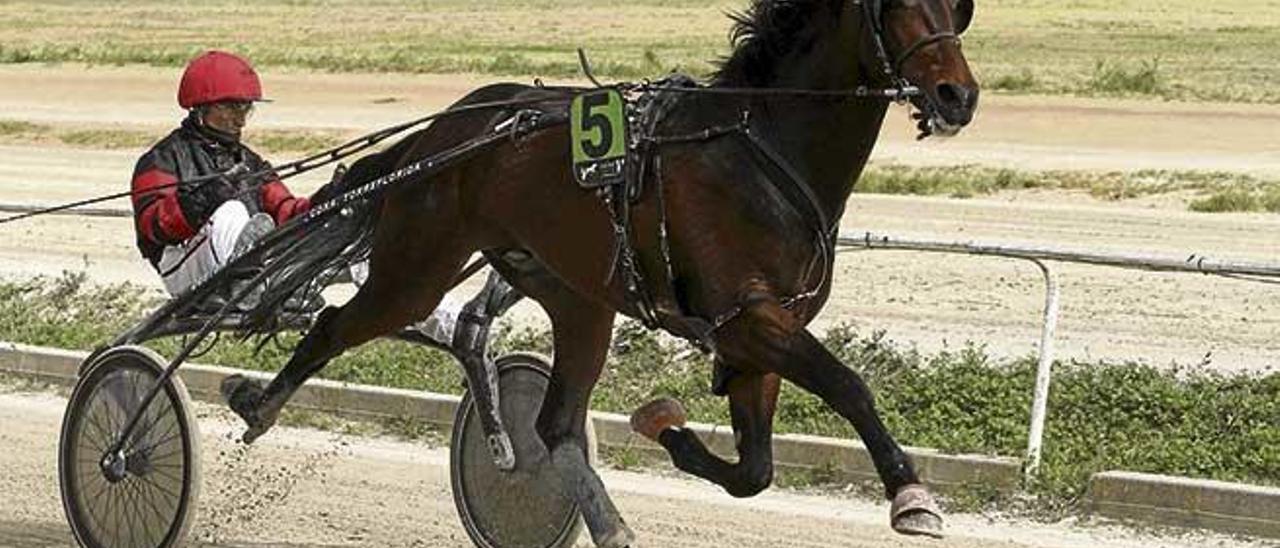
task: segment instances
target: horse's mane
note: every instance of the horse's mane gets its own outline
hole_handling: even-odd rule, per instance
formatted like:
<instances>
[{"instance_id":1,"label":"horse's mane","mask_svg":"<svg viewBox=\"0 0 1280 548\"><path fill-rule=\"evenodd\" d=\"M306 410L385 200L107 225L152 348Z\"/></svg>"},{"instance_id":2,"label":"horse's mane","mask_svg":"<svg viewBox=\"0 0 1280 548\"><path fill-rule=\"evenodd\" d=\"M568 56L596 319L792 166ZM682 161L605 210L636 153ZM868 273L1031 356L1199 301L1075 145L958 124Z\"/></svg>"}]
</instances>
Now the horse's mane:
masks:
<instances>
[{"instance_id":1,"label":"horse's mane","mask_svg":"<svg viewBox=\"0 0 1280 548\"><path fill-rule=\"evenodd\" d=\"M809 50L817 37L817 16L824 4L830 6L844 0L752 0L751 6L744 11L729 15L735 22L729 35L735 50L720 61L718 69L712 74L712 84L727 86L763 86L774 80L779 63L792 54Z\"/></svg>"}]
</instances>

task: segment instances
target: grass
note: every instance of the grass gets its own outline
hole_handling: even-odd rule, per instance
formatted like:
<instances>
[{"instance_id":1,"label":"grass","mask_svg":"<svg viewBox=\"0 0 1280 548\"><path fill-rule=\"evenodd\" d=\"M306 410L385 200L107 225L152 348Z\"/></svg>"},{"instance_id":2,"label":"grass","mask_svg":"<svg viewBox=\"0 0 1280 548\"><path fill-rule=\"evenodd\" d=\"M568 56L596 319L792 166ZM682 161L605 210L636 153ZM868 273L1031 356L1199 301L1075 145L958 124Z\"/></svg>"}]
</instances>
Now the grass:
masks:
<instances>
[{"instance_id":1,"label":"grass","mask_svg":"<svg viewBox=\"0 0 1280 548\"><path fill-rule=\"evenodd\" d=\"M1196 192L1209 197L1193 200L1188 207L1194 211L1280 211L1280 181L1264 179L1244 174L1220 172L1153 170L1100 172L1065 170L1027 171L973 165L920 167L895 164L873 164L864 173L854 191L862 193L937 195L964 198L1008 191L1043 189L1084 191L1096 198L1104 200L1122 200L1178 192Z\"/></svg>"},{"instance_id":2,"label":"grass","mask_svg":"<svg viewBox=\"0 0 1280 548\"><path fill-rule=\"evenodd\" d=\"M1190 210L1203 212L1263 212L1280 213L1280 185L1271 184L1260 188L1231 188L1215 191L1205 197L1194 200L1188 205Z\"/></svg>"},{"instance_id":3,"label":"grass","mask_svg":"<svg viewBox=\"0 0 1280 548\"><path fill-rule=\"evenodd\" d=\"M501 76L561 78L580 75L574 50L580 46L590 52L597 73L609 79L635 79L655 76L674 69L707 75L716 59L728 52L728 12L745 8L748 0L405 0L300 2L295 0L180 2L145 0L109 3L64 0L56 2L9 1L0 16L0 63L144 64L176 68L204 48L230 48L246 54L268 69L291 68L339 72L475 72ZM1067 3L1050 0L990 0L980 3L973 28L965 35L965 50L979 78L991 88L1009 93L1073 94L1094 96L1135 95L1172 99L1280 103L1280 66L1266 62L1280 39L1280 11L1271 0L1221 0L1208 9L1198 0L1081 0Z\"/></svg>"},{"instance_id":4,"label":"grass","mask_svg":"<svg viewBox=\"0 0 1280 548\"><path fill-rule=\"evenodd\" d=\"M39 124L16 120L0 120L0 143L13 144L51 144L86 149L109 150L142 150L163 138L170 130L111 127L70 127ZM335 146L348 140L352 136L340 131L326 130L249 130L245 136L246 142L259 152L273 154L288 152L313 152Z\"/></svg>"},{"instance_id":5,"label":"grass","mask_svg":"<svg viewBox=\"0 0 1280 548\"><path fill-rule=\"evenodd\" d=\"M1108 62L1104 60L1097 61L1092 78L1087 83L1088 89L1101 94L1136 95L1161 95L1166 89L1165 78L1160 70L1158 58L1148 61L1140 61L1136 67L1127 67L1122 64Z\"/></svg>"},{"instance_id":6,"label":"grass","mask_svg":"<svg viewBox=\"0 0 1280 548\"><path fill-rule=\"evenodd\" d=\"M1070 363L1056 364L1041 477L1031 488L1033 510L1058 516L1078 510L1090 474L1103 470L1120 469L1280 486L1280 375L1229 375L1189 368L1158 368L1142 363ZM841 326L824 334L824 345L871 384L883 419L900 443L957 452L1017 456L1024 450L1035 359L994 360L978 346L929 355L896 346L877 334L863 335ZM79 349L90 349L121 331L157 303L136 286L89 286L81 274L0 284L0 340ZM629 321L618 326L604 374L594 394L592 408L625 413L659 395L682 399L693 420L728 424L726 402L709 394L710 364L705 356L662 341ZM320 374L329 379L458 394L463 383L450 356L392 342L375 342L336 360ZM776 430L839 437L854 437L852 429L815 398L786 385L777 410ZM288 352L271 344L255 355L251 344L224 342L198 361L252 369L275 370ZM550 339L545 332L527 329L501 333L497 347L547 351ZM977 486L952 502L959 507L982 507L997 499L988 490ZM779 480L789 485L810 485L832 480L822 469ZM644 466L649 460L639 453L620 451L605 456L625 467ZM173 355L177 342L166 340L153 345L164 354ZM418 432L416 425L391 426L392 431Z\"/></svg>"}]
</instances>

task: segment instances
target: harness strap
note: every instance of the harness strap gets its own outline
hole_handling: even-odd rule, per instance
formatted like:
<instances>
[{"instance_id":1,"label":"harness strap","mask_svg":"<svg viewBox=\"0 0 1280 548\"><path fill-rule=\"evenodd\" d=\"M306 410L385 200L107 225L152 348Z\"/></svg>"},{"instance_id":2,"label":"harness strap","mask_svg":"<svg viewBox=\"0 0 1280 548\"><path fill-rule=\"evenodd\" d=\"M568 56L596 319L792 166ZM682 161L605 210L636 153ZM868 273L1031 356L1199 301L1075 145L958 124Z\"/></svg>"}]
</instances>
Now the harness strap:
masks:
<instances>
[{"instance_id":1,"label":"harness strap","mask_svg":"<svg viewBox=\"0 0 1280 548\"><path fill-rule=\"evenodd\" d=\"M705 142L733 135L741 135L751 151L760 157L782 176L803 198L798 200L774 177L766 175L766 179L780 191L785 202L802 217L811 221L810 226L814 233L815 252L802 277L802 281L812 279L815 269L819 269L822 277L811 289L781 299L782 307L789 309L819 294L828 281L826 275L834 256L835 230L829 227L830 218L805 178L787 159L751 128L751 119L748 110L737 123L712 127L692 133L664 136L652 135L652 126L637 139L638 147L647 155L666 144ZM649 328L663 327L706 350L712 350L714 332L739 315L743 309L743 303L736 304L729 310L714 316L709 322L688 313L679 302L674 303L680 309L678 317L668 316L668 325L661 325L661 319L654 316L654 325L650 326L647 316L653 310L653 302L648 292L639 286L632 295L633 301L642 312L641 318ZM656 168L659 224L659 246L665 266L666 281L669 286L675 283L670 250L660 162ZM807 209L809 214L804 214L800 209ZM629 242L622 247L630 249Z\"/></svg>"},{"instance_id":2,"label":"harness strap","mask_svg":"<svg viewBox=\"0 0 1280 548\"><path fill-rule=\"evenodd\" d=\"M820 232L824 231L829 225L827 214L810 186L790 162L752 130L748 118L740 127L740 132L753 147L758 152L772 165L786 176L788 181L801 192L806 204L817 220L815 228ZM769 178L770 182L774 182L774 178Z\"/></svg>"},{"instance_id":3,"label":"harness strap","mask_svg":"<svg viewBox=\"0 0 1280 548\"><path fill-rule=\"evenodd\" d=\"M953 32L939 32L925 37L919 40L905 50L898 57L894 62L893 66L895 72L900 72L903 64L922 49L933 44L944 41L953 41L959 44L960 38Z\"/></svg>"}]
</instances>

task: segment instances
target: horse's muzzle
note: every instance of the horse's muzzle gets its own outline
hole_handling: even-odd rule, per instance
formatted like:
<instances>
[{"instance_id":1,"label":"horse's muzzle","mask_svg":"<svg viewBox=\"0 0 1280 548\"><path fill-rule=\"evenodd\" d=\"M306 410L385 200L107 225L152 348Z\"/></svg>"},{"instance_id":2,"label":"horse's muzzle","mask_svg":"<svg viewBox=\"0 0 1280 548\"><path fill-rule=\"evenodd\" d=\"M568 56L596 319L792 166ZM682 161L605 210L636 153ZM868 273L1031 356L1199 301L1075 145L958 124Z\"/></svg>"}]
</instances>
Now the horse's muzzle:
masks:
<instances>
[{"instance_id":1,"label":"horse's muzzle","mask_svg":"<svg viewBox=\"0 0 1280 548\"><path fill-rule=\"evenodd\" d=\"M927 91L927 101L929 105L929 124L934 135L945 136L953 135L972 121L978 103L979 91L977 87L963 85L946 82L941 82L932 89Z\"/></svg>"}]
</instances>

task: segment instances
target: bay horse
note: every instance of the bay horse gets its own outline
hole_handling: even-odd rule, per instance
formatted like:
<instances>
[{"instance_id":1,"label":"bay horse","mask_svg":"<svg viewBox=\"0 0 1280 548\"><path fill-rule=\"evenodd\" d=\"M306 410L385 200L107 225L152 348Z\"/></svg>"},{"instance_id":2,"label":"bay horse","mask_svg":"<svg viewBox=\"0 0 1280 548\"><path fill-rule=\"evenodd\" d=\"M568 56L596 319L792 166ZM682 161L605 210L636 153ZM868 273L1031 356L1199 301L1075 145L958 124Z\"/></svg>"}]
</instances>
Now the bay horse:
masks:
<instances>
[{"instance_id":1,"label":"bay horse","mask_svg":"<svg viewBox=\"0 0 1280 548\"><path fill-rule=\"evenodd\" d=\"M634 412L634 429L664 446L677 468L715 483L735 497L754 496L772 483L771 425L782 379L815 394L853 425L869 451L892 505L891 525L902 533L940 535L943 519L908 458L883 425L864 380L840 362L805 328L828 299L833 266L828 255L846 202L874 147L889 101L841 92L859 88L918 87L913 103L925 133L952 135L972 121L979 89L961 50L959 37L973 17L973 0L755 0L735 18L733 50L707 84L672 98L654 133L691 138L651 139L644 180L629 211L628 233L658 327L698 340L715 353L716 388L728 397L739 457L733 464L711 453L685 423L678 401L659 400ZM570 129L563 123L502 142L417 181L389 188L362 219L372 247L368 280L345 306L325 309L273 383L238 412L250 426L247 443L268 429L291 394L308 378L344 350L392 332L430 314L473 252L481 251L513 286L539 303L552 321L555 365L536 425L548 452L545 457L579 505L596 546L627 547L635 539L580 450L589 399L605 360L616 314L645 317L645 309L617 271L619 243L612 206L572 182ZM441 119L385 151L355 162L343 181L364 182L487 133L515 113L477 111ZM573 89L500 84L474 90L458 106L523 98L541 112L566 112ZM737 127L739 131L712 132L717 127Z\"/></svg>"}]
</instances>

